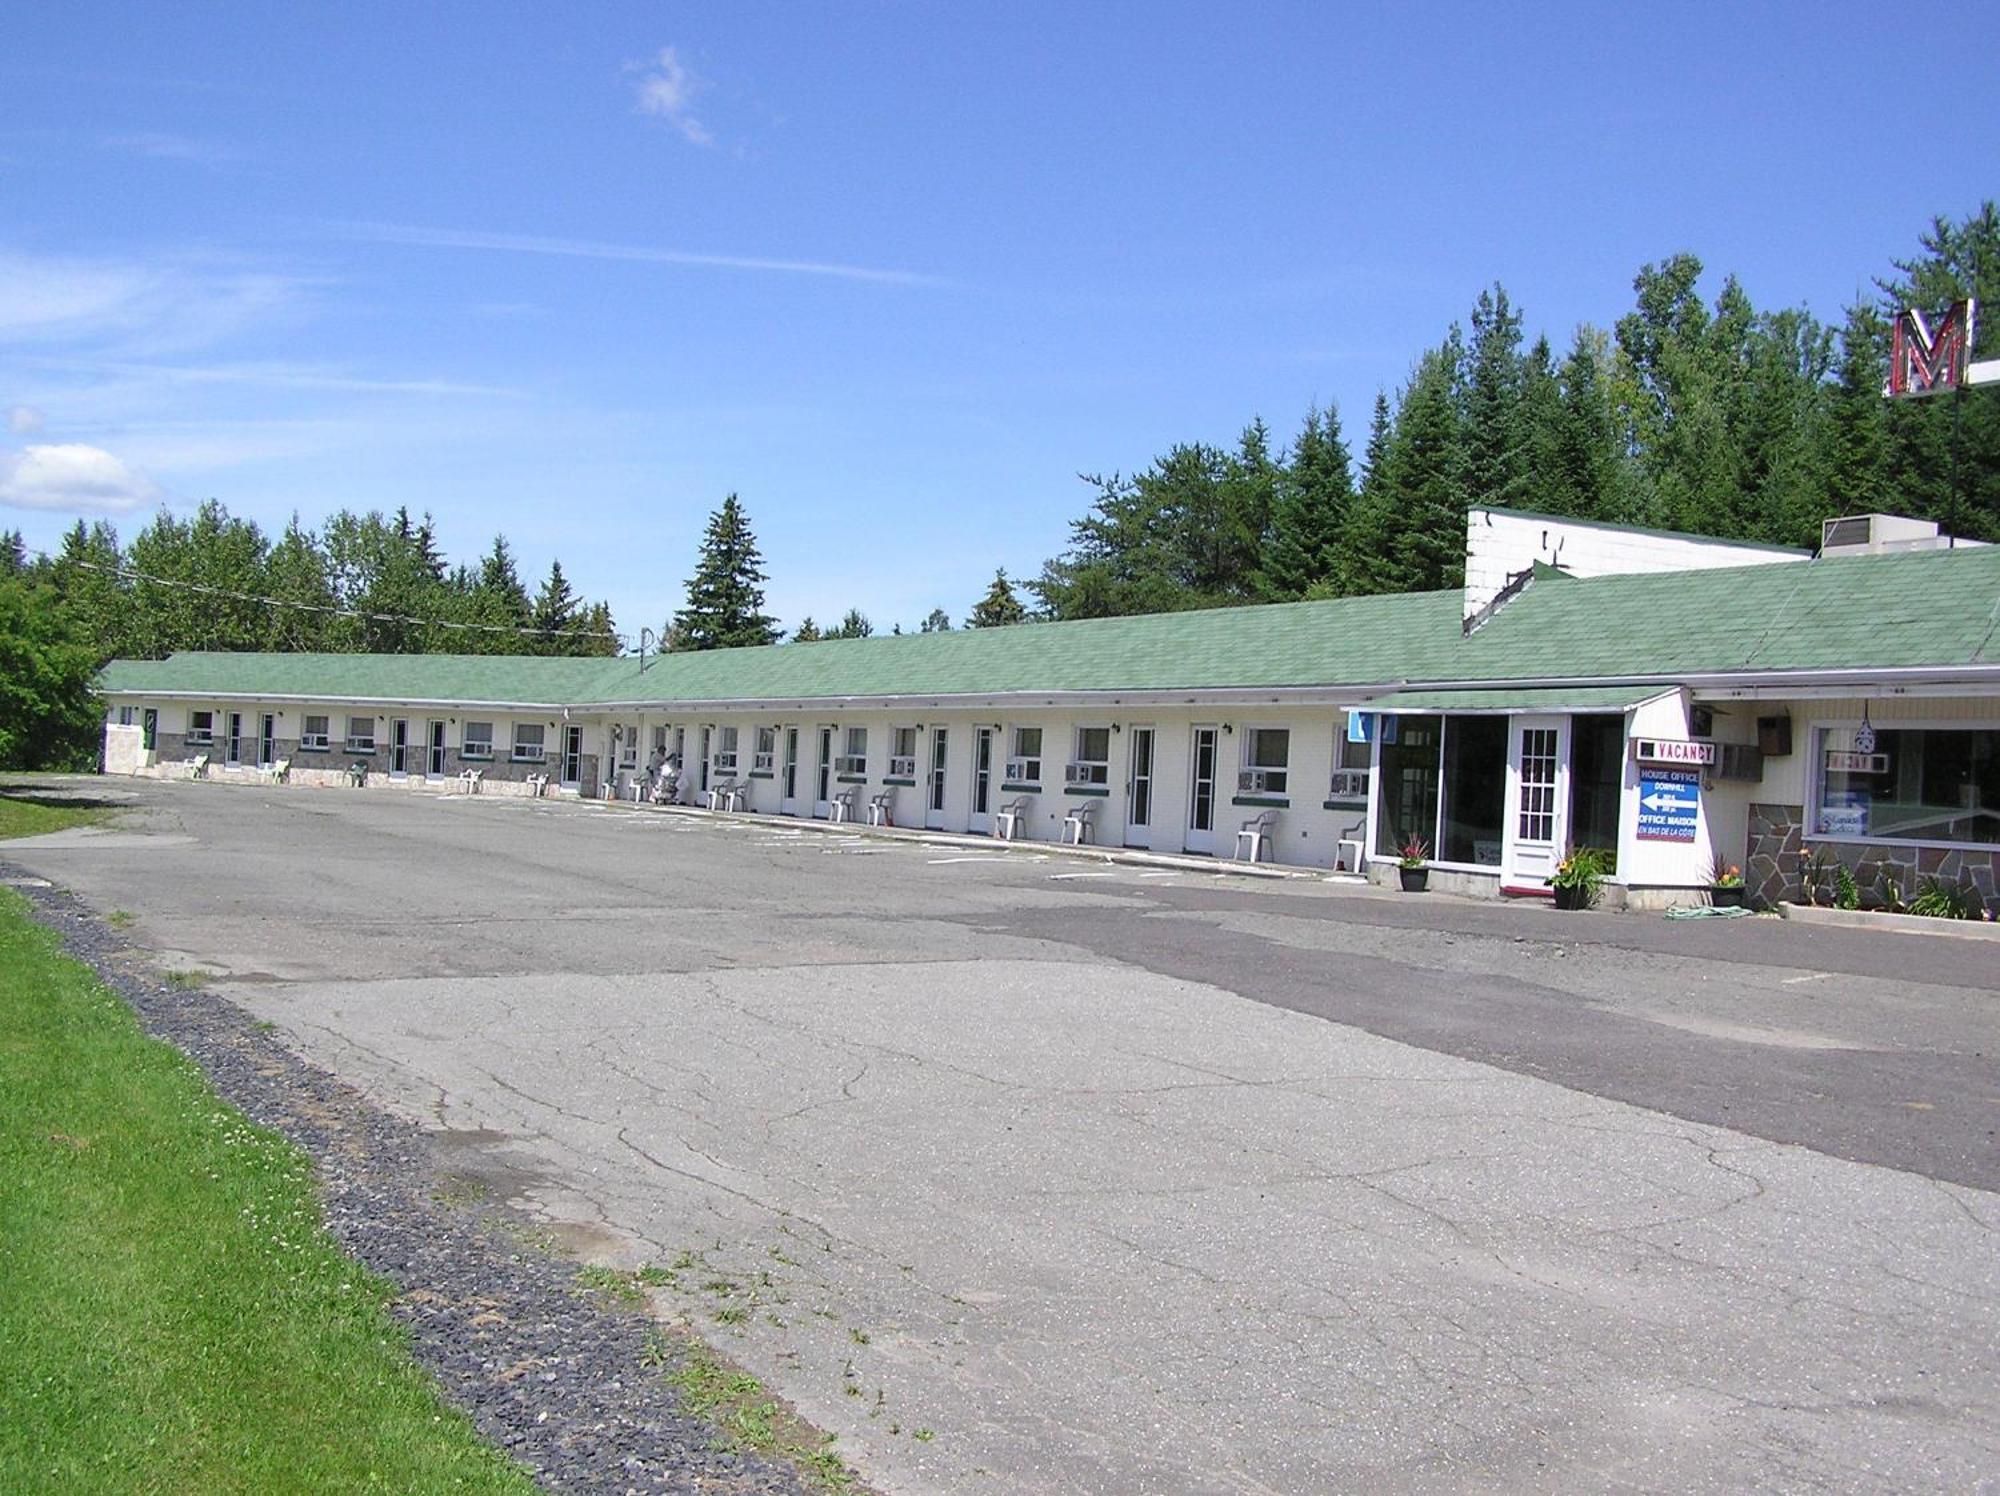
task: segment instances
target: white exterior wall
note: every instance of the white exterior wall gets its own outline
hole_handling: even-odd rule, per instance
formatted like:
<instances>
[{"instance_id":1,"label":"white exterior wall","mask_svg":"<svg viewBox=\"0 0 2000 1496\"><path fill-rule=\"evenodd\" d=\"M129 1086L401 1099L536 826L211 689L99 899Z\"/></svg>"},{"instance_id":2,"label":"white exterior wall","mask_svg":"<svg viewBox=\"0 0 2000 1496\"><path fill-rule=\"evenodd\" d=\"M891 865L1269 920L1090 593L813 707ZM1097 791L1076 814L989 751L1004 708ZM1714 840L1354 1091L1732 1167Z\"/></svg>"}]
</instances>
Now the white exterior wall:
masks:
<instances>
[{"instance_id":1,"label":"white exterior wall","mask_svg":"<svg viewBox=\"0 0 2000 1496\"><path fill-rule=\"evenodd\" d=\"M1809 553L1756 546L1708 538L1644 532L1582 521L1475 508L1468 511L1463 617L1470 618L1493 599L1510 579L1539 562L1559 566L1576 577L1683 571L1810 560Z\"/></svg>"},{"instance_id":2,"label":"white exterior wall","mask_svg":"<svg viewBox=\"0 0 2000 1496\"><path fill-rule=\"evenodd\" d=\"M1016 726L1042 729L1042 774L1019 833L1024 840L1059 842L1070 809L1088 799L1098 806L1091 843L1115 848L1129 844L1129 788L1135 727L1151 726L1155 733L1152 815L1147 842L1154 851L1180 852L1187 848L1191 804L1193 728L1199 723L1229 728L1218 736L1215 855L1231 856L1240 826L1265 807L1231 803L1253 726L1289 729L1287 805L1279 808L1271 855L1285 864L1333 868L1342 835L1363 836L1361 808L1327 809L1325 803L1345 712L1331 705L1192 708L1118 705L1099 708L846 710L831 708L796 712L673 714L648 717L643 741L650 754L650 724L662 721L685 732L685 802L698 801L700 730L735 726L740 734L737 778L745 781L748 809L767 814L780 813L785 729L797 726L800 738L797 815L812 816L818 726L834 726L834 756L843 754L848 725L868 728L867 775L857 788L856 819L865 822L869 799L884 789L896 727L918 727L915 785L897 787L892 815L900 828L926 825L931 732L941 725L948 733L945 802L940 829L960 833L972 830L975 733L979 726L996 727L988 815L1024 794L1003 788ZM1080 727L1111 727L1107 794L1087 797L1070 792L1063 779ZM757 726L775 726L777 758L771 779L749 777Z\"/></svg>"}]
</instances>

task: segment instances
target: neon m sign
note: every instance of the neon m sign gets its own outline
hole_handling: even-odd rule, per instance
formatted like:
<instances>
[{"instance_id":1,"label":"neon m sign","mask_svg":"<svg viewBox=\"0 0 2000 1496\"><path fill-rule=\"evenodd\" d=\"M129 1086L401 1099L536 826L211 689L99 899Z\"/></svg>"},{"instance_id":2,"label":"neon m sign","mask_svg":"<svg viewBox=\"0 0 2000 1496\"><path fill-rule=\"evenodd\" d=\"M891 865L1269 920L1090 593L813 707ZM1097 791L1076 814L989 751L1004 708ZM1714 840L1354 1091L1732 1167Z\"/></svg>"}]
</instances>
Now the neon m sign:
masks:
<instances>
[{"instance_id":1,"label":"neon m sign","mask_svg":"<svg viewBox=\"0 0 2000 1496\"><path fill-rule=\"evenodd\" d=\"M1964 381L1975 334L1976 303L1968 297L1950 305L1939 319L1934 331L1920 309L1908 308L1899 314L1893 326L1889 380L1885 393L1892 397L1916 396L1959 388Z\"/></svg>"}]
</instances>

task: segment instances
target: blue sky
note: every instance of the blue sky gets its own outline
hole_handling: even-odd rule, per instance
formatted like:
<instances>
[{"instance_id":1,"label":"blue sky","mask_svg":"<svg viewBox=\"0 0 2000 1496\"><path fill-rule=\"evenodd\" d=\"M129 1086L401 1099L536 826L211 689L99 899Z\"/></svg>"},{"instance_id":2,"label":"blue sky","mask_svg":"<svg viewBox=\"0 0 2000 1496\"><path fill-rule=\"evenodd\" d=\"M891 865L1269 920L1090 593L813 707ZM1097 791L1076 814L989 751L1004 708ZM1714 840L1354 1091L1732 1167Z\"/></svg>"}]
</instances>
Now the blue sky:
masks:
<instances>
[{"instance_id":1,"label":"blue sky","mask_svg":"<svg viewBox=\"0 0 2000 1496\"><path fill-rule=\"evenodd\" d=\"M1497 277L1559 346L1578 322L1616 319L1638 266L1685 248L1740 276L1758 304L1803 303L1832 318L1938 213L1960 216L2000 190L1990 30L1963 7L1839 5L1675 7L1007 6L102 5L17 7L0 70L0 523L45 546L80 514L108 513L128 536L159 502L183 508L210 496L272 528L339 507L432 510L449 554L470 560L504 529L534 580L553 556L632 633L677 607L706 513L737 490L765 548L771 607L787 625L861 605L881 626L969 608L997 565L1032 576L1090 499L1076 473L1136 468L1176 440L1229 441L1254 413L1288 434L1311 402L1337 402L1358 450L1371 402Z\"/></svg>"}]
</instances>

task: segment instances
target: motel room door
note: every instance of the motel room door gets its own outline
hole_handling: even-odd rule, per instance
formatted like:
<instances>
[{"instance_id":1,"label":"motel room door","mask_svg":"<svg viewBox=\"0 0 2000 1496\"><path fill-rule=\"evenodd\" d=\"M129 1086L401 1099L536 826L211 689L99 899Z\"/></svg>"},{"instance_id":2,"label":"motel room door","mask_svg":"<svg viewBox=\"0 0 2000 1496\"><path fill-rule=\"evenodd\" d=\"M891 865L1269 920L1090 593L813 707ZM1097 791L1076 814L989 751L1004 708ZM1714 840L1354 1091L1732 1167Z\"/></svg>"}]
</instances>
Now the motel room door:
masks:
<instances>
[{"instance_id":1,"label":"motel room door","mask_svg":"<svg viewBox=\"0 0 2000 1496\"><path fill-rule=\"evenodd\" d=\"M797 795L799 764L800 730L796 725L783 727L783 756L780 769L781 787L780 814L794 816L798 814Z\"/></svg>"},{"instance_id":2,"label":"motel room door","mask_svg":"<svg viewBox=\"0 0 2000 1496\"><path fill-rule=\"evenodd\" d=\"M1185 847L1188 852L1214 855L1216 848L1216 811L1219 744L1219 728L1213 725L1195 725L1191 731L1189 811Z\"/></svg>"},{"instance_id":3,"label":"motel room door","mask_svg":"<svg viewBox=\"0 0 2000 1496\"><path fill-rule=\"evenodd\" d=\"M984 834L991 831L991 798L993 791L993 770L995 743L998 728L980 725L974 729L974 754L971 811L967 828L973 833Z\"/></svg>"},{"instance_id":4,"label":"motel room door","mask_svg":"<svg viewBox=\"0 0 2000 1496\"><path fill-rule=\"evenodd\" d=\"M835 730L832 725L819 725L816 730L816 759L814 773L814 799L813 814L814 818L827 819L831 814L831 794L830 790Z\"/></svg>"},{"instance_id":5,"label":"motel room door","mask_svg":"<svg viewBox=\"0 0 2000 1496\"><path fill-rule=\"evenodd\" d=\"M945 806L947 783L948 743L948 729L938 725L931 731L930 761L926 789L925 826L929 829L942 829L945 824Z\"/></svg>"},{"instance_id":6,"label":"motel room door","mask_svg":"<svg viewBox=\"0 0 2000 1496\"><path fill-rule=\"evenodd\" d=\"M391 723L389 768L392 776L400 777L408 775L410 758L410 723L408 719L394 719Z\"/></svg>"},{"instance_id":7,"label":"motel room door","mask_svg":"<svg viewBox=\"0 0 2000 1496\"><path fill-rule=\"evenodd\" d=\"M1134 726L1129 733L1130 753L1124 842L1127 847L1150 848L1155 771L1154 766L1156 731L1153 726Z\"/></svg>"},{"instance_id":8,"label":"motel room door","mask_svg":"<svg viewBox=\"0 0 2000 1496\"><path fill-rule=\"evenodd\" d=\"M1561 716L1514 716L1510 724L1502 886L1542 890L1563 855L1568 835L1568 790L1569 718Z\"/></svg>"},{"instance_id":9,"label":"motel room door","mask_svg":"<svg viewBox=\"0 0 2000 1496\"><path fill-rule=\"evenodd\" d=\"M563 748L560 767L560 784L570 787L577 787L581 785L583 758L583 734L581 726L576 724L566 724L563 729Z\"/></svg>"}]
</instances>

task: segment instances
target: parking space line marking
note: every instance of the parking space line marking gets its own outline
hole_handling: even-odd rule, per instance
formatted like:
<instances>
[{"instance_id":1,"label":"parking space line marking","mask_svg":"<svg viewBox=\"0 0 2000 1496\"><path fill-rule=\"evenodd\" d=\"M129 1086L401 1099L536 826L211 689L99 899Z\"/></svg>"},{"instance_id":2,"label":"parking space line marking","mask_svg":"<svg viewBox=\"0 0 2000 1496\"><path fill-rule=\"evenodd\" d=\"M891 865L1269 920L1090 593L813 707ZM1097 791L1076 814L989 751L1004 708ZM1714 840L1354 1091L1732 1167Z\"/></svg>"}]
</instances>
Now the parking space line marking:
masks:
<instances>
[{"instance_id":1,"label":"parking space line marking","mask_svg":"<svg viewBox=\"0 0 2000 1496\"><path fill-rule=\"evenodd\" d=\"M1005 854L940 858L938 859L927 859L927 865L937 866L959 864L990 864L1005 863L1015 859Z\"/></svg>"},{"instance_id":2,"label":"parking space line marking","mask_svg":"<svg viewBox=\"0 0 2000 1496\"><path fill-rule=\"evenodd\" d=\"M1079 872L1052 874L1048 876L1051 881L1059 881L1083 879L1111 878L1117 876L1114 872Z\"/></svg>"}]
</instances>

